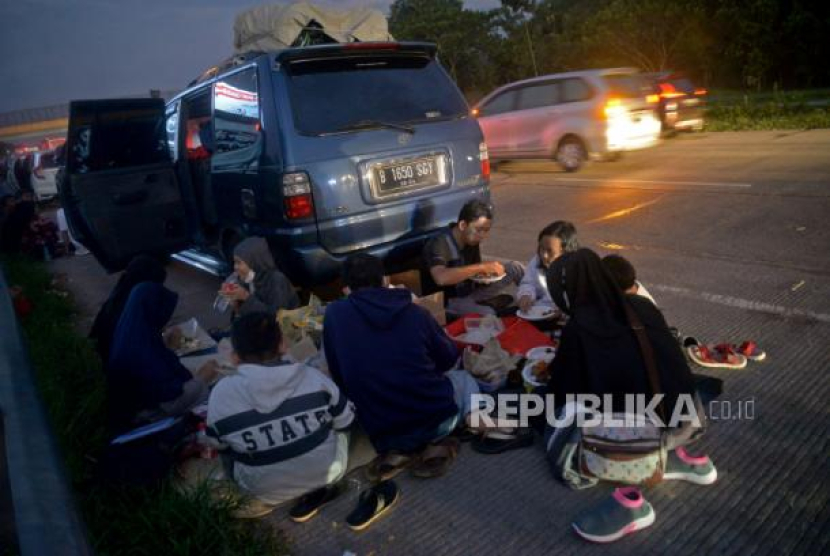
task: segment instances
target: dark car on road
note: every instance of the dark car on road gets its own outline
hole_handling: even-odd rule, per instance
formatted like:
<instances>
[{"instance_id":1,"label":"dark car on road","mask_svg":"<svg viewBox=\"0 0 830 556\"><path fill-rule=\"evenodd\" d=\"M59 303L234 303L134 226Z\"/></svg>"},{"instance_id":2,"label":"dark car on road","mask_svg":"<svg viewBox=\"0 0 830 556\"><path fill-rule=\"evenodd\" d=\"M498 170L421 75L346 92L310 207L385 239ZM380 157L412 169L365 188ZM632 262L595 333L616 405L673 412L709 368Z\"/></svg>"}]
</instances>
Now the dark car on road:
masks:
<instances>
[{"instance_id":1,"label":"dark car on road","mask_svg":"<svg viewBox=\"0 0 830 556\"><path fill-rule=\"evenodd\" d=\"M695 87L689 78L679 73L673 72L646 73L654 85L654 96L663 132L669 132L685 130L692 131L699 131L703 129L704 121L705 100L707 92L704 88Z\"/></svg>"},{"instance_id":2,"label":"dark car on road","mask_svg":"<svg viewBox=\"0 0 830 556\"><path fill-rule=\"evenodd\" d=\"M243 55L207 72L165 105L162 99L124 99L71 102L65 179L61 183L61 198L73 234L110 272L123 268L137 252L168 253L218 275L226 271L235 245L248 235L265 237L281 270L297 285L314 286L336 278L341 261L351 254L364 251L382 257L390 268L404 268L420 254L423 244L455 219L462 204L473 198L489 198L489 162L482 134L461 93L436 58L436 47L427 43L341 43Z\"/></svg>"}]
</instances>

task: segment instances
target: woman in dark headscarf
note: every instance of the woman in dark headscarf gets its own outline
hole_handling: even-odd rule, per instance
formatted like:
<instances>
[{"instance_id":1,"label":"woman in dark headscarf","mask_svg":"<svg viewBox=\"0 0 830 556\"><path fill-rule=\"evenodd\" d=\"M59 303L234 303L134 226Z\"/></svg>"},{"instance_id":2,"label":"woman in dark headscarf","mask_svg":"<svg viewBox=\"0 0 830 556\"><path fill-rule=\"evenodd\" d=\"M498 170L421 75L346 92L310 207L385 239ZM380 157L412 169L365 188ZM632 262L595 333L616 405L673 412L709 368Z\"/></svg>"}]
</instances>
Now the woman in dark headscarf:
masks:
<instances>
[{"instance_id":1,"label":"woman in dark headscarf","mask_svg":"<svg viewBox=\"0 0 830 556\"><path fill-rule=\"evenodd\" d=\"M262 311L275 314L280 309L293 309L299 306L299 299L292 285L286 276L276 268L269 246L264 238L252 237L242 241L234 250L234 268L241 284L229 289L224 289L219 292L235 304L235 314L240 315Z\"/></svg>"},{"instance_id":2,"label":"woman in dark headscarf","mask_svg":"<svg viewBox=\"0 0 830 556\"><path fill-rule=\"evenodd\" d=\"M585 248L558 258L547 271L547 284L553 300L570 318L563 330L558 351L550 367L551 377L548 387L560 409L569 394L611 395L614 412L625 412L625 395L630 394L651 396L654 392L649 379L645 358L633 326L641 323L652 351L663 398L663 413L657 412L667 425L664 432L668 453L662 478L688 481L700 485L712 484L717 479L717 472L709 457L689 455L683 446L701 432L703 427L687 421L674 428L668 425L681 395L693 403L701 424L706 418L696 397L693 377L687 363L662 314L651 301L641 296L624 294L593 251ZM580 536L592 541L609 542L654 523L654 511L637 488L619 488L599 505L586 511L575 520L573 527ZM575 487L582 488L596 479L587 479L575 470L567 444L571 442L568 428L549 429L546 439L548 457L561 477ZM683 405L683 415L688 417L689 405Z\"/></svg>"},{"instance_id":3,"label":"woman in dark headscarf","mask_svg":"<svg viewBox=\"0 0 830 556\"><path fill-rule=\"evenodd\" d=\"M173 314L179 295L157 283L145 282L134 287L116 327L107 369L111 423L115 430L124 430L139 421L153 419L158 417L182 414L206 398L208 393L207 384L216 376L217 366L215 361L209 362L194 374L181 364L178 357L165 343L161 332Z\"/></svg>"},{"instance_id":4,"label":"woman in dark headscarf","mask_svg":"<svg viewBox=\"0 0 830 556\"><path fill-rule=\"evenodd\" d=\"M693 377L688 365L662 314L652 302L639 296L624 294L602 264L598 255L589 249L580 249L573 253L565 254L551 265L547 273L548 285L553 301L571 317L563 330L557 355L551 365L550 392L554 394L558 404L563 403L567 394L583 393L600 395L609 394L614 398L614 411L623 411L625 394L652 394L641 348L629 322L625 306L629 306L642 323L653 350L665 407L670 415L680 394L694 395L695 389Z\"/></svg>"},{"instance_id":5,"label":"woman in dark headscarf","mask_svg":"<svg viewBox=\"0 0 830 556\"><path fill-rule=\"evenodd\" d=\"M145 255L139 255L131 261L95 318L95 319L88 337L96 341L96 348L104 365L108 362L115 328L127 302L129 296L134 287L143 282L151 282L159 284L163 284L166 278L166 271L160 262L155 258Z\"/></svg>"}]
</instances>

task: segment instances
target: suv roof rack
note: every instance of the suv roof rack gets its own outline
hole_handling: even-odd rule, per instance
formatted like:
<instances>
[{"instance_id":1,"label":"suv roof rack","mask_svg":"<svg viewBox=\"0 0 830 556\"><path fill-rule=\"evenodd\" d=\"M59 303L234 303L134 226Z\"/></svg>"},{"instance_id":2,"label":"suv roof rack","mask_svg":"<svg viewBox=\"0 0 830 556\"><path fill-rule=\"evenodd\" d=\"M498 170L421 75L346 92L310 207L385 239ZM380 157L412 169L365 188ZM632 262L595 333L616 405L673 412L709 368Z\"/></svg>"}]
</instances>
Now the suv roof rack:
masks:
<instances>
[{"instance_id":1,"label":"suv roof rack","mask_svg":"<svg viewBox=\"0 0 830 556\"><path fill-rule=\"evenodd\" d=\"M234 55L220 62L216 65L206 70L200 75L187 84L187 88L212 79L222 72L232 68L246 63L264 53L258 51L246 52L248 53Z\"/></svg>"}]
</instances>

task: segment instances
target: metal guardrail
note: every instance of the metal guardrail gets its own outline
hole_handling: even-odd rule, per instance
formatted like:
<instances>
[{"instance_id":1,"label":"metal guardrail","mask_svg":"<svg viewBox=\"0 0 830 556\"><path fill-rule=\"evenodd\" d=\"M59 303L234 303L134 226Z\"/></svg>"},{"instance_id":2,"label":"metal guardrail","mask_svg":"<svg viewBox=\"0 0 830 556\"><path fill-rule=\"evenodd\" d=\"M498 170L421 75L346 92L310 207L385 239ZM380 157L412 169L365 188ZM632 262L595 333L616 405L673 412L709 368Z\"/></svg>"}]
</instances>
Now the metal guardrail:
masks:
<instances>
[{"instance_id":1,"label":"metal guardrail","mask_svg":"<svg viewBox=\"0 0 830 556\"><path fill-rule=\"evenodd\" d=\"M33 372L9 293L9 289L2 268L0 268L0 419L0 524L0 554L19 554L23 556L84 556L93 554L65 472L63 463L37 389Z\"/></svg>"}]
</instances>

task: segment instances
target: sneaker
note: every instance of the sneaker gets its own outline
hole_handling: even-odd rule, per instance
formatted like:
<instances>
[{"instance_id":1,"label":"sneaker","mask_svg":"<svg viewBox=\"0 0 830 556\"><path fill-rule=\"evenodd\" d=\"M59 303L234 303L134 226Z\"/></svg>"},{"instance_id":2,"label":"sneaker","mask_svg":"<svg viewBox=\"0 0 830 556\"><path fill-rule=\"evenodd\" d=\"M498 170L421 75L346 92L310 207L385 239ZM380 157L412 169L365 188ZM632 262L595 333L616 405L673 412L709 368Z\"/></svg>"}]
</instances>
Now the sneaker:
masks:
<instances>
[{"instance_id":1,"label":"sneaker","mask_svg":"<svg viewBox=\"0 0 830 556\"><path fill-rule=\"evenodd\" d=\"M354 531L360 531L366 528L389 511L400 499L400 491L397 486L393 481L384 481L361 493L357 507L347 516L346 521L347 525Z\"/></svg>"},{"instance_id":2,"label":"sneaker","mask_svg":"<svg viewBox=\"0 0 830 556\"><path fill-rule=\"evenodd\" d=\"M334 500L343 492L338 483L318 489L300 497L294 505L289 511L289 516L291 520L298 523L302 523L307 521L316 515L322 507Z\"/></svg>"},{"instance_id":3,"label":"sneaker","mask_svg":"<svg viewBox=\"0 0 830 556\"><path fill-rule=\"evenodd\" d=\"M669 452L663 477L666 480L682 480L701 485L708 485L714 483L717 478L717 471L710 459L706 456L692 456L687 453L684 447L680 447Z\"/></svg>"},{"instance_id":4,"label":"sneaker","mask_svg":"<svg viewBox=\"0 0 830 556\"><path fill-rule=\"evenodd\" d=\"M572 525L575 532L583 538L593 542L606 543L615 541L631 533L648 527L653 524L655 517L654 509L644 498L638 489L634 487L617 488L611 496L595 507L581 514Z\"/></svg>"}]
</instances>

